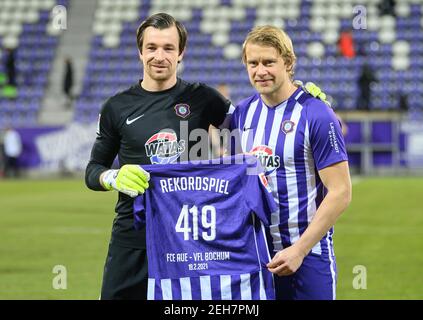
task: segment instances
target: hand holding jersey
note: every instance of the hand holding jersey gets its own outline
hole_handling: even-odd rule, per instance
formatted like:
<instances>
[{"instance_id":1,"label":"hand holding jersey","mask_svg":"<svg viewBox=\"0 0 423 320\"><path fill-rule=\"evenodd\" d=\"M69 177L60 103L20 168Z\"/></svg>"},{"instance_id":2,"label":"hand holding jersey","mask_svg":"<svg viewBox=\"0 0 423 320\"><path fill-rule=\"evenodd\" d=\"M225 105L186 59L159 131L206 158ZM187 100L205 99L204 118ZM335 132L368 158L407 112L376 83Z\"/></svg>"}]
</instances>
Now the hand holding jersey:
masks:
<instances>
[{"instance_id":1,"label":"hand holding jersey","mask_svg":"<svg viewBox=\"0 0 423 320\"><path fill-rule=\"evenodd\" d=\"M296 272L301 265L307 253L305 254L298 249L295 244L291 245L291 246L277 252L270 262L267 265L269 271L279 276L283 276L290 275Z\"/></svg>"},{"instance_id":2,"label":"hand holding jersey","mask_svg":"<svg viewBox=\"0 0 423 320\"><path fill-rule=\"evenodd\" d=\"M148 181L150 180L150 176L148 172L144 170L141 166L137 165L123 165L120 169L116 170L109 170L103 173L100 178L101 183L105 189L110 190L114 189L118 191L128 195L133 198L139 195L144 193L149 186Z\"/></svg>"},{"instance_id":3,"label":"hand holding jersey","mask_svg":"<svg viewBox=\"0 0 423 320\"><path fill-rule=\"evenodd\" d=\"M316 98L320 99L328 105L330 106L330 104L326 99L327 96L326 95L317 85L312 82L307 82L304 87L305 87L306 91Z\"/></svg>"},{"instance_id":4,"label":"hand holding jersey","mask_svg":"<svg viewBox=\"0 0 423 320\"><path fill-rule=\"evenodd\" d=\"M302 89L312 95L312 96L321 100L326 104L331 107L330 101L326 100L327 96L316 84L312 82L308 82L304 85L302 81L300 80L296 80L292 82L298 86L302 87Z\"/></svg>"}]
</instances>

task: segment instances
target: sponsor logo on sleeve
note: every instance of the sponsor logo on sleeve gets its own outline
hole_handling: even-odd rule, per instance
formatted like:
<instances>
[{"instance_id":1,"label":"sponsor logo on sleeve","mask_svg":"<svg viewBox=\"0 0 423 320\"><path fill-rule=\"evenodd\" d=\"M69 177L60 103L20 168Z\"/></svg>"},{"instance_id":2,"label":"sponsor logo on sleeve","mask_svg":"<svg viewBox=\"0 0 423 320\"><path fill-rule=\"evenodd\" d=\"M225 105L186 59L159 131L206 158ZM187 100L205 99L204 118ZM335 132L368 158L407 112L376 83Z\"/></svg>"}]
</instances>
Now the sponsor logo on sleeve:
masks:
<instances>
[{"instance_id":1,"label":"sponsor logo on sleeve","mask_svg":"<svg viewBox=\"0 0 423 320\"><path fill-rule=\"evenodd\" d=\"M337 138L334 123L332 122L328 125L330 125L330 129L328 133L329 135L329 140L330 144L337 154L338 153L340 152Z\"/></svg>"}]
</instances>

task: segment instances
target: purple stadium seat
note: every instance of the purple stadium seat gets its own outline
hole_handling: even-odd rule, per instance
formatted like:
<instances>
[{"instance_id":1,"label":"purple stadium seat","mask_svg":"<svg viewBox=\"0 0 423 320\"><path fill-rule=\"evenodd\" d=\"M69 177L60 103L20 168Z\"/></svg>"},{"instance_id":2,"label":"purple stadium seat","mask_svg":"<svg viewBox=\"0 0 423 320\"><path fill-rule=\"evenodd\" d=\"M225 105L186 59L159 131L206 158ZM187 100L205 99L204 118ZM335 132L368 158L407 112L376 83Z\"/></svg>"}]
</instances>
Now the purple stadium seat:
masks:
<instances>
[{"instance_id":1,"label":"purple stadium seat","mask_svg":"<svg viewBox=\"0 0 423 320\"><path fill-rule=\"evenodd\" d=\"M410 43L411 69L399 73L392 69L392 44L379 44L379 35L377 31L361 30L353 30L353 36L358 48L362 47L368 57L357 56L353 59L347 59L338 56L337 44L325 45L325 57L320 60L313 60L307 56L307 46L312 41L322 41L322 34L310 31L310 19L312 3L308 1L301 1L300 7L301 19L285 20L285 29L292 38L298 59L295 78L306 81L313 80L317 82L329 93L334 96L339 108L352 109L356 107L357 81L363 64L368 63L376 70L381 82L375 88L375 100L372 104L372 108L397 108L397 101L395 97L384 97L382 92L391 91L395 94L401 87L401 82L406 81L405 88L407 92L423 90L417 84L421 82L423 77L423 35L420 24L421 8L417 5L411 5L411 15L406 18L397 18L396 29L397 39L404 39ZM115 49L104 49L101 36L93 37L84 83L84 90L77 107L83 114L76 112L75 119L86 121L96 116L99 106L108 96L133 83L141 76L141 65L138 60L133 31L137 26L137 21L123 24L120 46ZM212 46L211 35L201 33L200 28L203 11L200 7L192 11L192 20L183 22L190 33L182 77L188 81L199 81L214 85L220 83L223 79L230 84L232 98L234 102L254 92L249 83L245 68L238 59L226 60L223 55L223 48ZM247 32L253 27L256 16L256 8L246 6L246 17L243 21L231 20L230 43L242 43ZM150 8L150 1L143 1L140 7L140 14L144 19ZM350 20L341 19L341 28L352 25ZM231 0L225 0L222 5L232 5Z\"/></svg>"},{"instance_id":2,"label":"purple stadium seat","mask_svg":"<svg viewBox=\"0 0 423 320\"><path fill-rule=\"evenodd\" d=\"M44 94L44 90L47 84L47 79L55 53L58 41L56 37L49 36L46 32L46 26L49 20L50 14L50 10L40 11L39 20L34 23L22 23L23 30L19 37L19 46L17 49L16 64L18 75L17 79L18 85L18 95L16 99L10 99L0 98L2 112L0 126L1 127L11 120L16 121L16 124L24 126L36 124L37 116L41 106L41 100ZM56 0L57 4L67 5L69 0ZM4 72L3 66L0 66L0 72Z\"/></svg>"}]
</instances>

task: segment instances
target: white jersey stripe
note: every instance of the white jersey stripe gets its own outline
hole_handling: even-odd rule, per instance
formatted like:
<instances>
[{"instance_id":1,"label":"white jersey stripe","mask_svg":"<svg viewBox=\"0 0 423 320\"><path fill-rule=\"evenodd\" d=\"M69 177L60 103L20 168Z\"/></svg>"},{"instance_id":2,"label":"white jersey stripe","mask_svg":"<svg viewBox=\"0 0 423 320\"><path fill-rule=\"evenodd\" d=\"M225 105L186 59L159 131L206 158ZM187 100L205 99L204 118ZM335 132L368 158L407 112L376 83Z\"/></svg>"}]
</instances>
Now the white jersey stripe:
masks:
<instances>
[{"instance_id":1,"label":"white jersey stripe","mask_svg":"<svg viewBox=\"0 0 423 320\"><path fill-rule=\"evenodd\" d=\"M299 98L303 93L302 89L297 95L295 98L295 100L298 100Z\"/></svg>"},{"instance_id":2,"label":"white jersey stripe","mask_svg":"<svg viewBox=\"0 0 423 320\"><path fill-rule=\"evenodd\" d=\"M147 299L150 300L155 300L155 296L154 298L155 292L155 279L153 278L148 278L148 282Z\"/></svg>"},{"instance_id":3,"label":"white jersey stripe","mask_svg":"<svg viewBox=\"0 0 423 320\"><path fill-rule=\"evenodd\" d=\"M200 276L200 281L201 295L201 299L204 300L212 300L211 284L211 280L210 276Z\"/></svg>"},{"instance_id":4,"label":"white jersey stripe","mask_svg":"<svg viewBox=\"0 0 423 320\"><path fill-rule=\"evenodd\" d=\"M253 147L258 146L264 144L265 126L268 114L267 107L262 105L262 106L258 123L257 128L253 128L255 134L254 138Z\"/></svg>"},{"instance_id":5,"label":"white jersey stripe","mask_svg":"<svg viewBox=\"0 0 423 320\"><path fill-rule=\"evenodd\" d=\"M162 294L163 300L172 300L172 290L171 279L161 279L161 284Z\"/></svg>"},{"instance_id":6,"label":"white jersey stripe","mask_svg":"<svg viewBox=\"0 0 423 320\"><path fill-rule=\"evenodd\" d=\"M315 176L315 165L312 153L311 146L309 138L309 131L308 120L305 125L304 134L304 156L306 175L308 178L306 179L307 183L307 202L307 221L311 221L316 211L316 204L315 200L317 195L317 192ZM312 248L312 252L321 255L321 246L320 241Z\"/></svg>"},{"instance_id":7,"label":"white jersey stripe","mask_svg":"<svg viewBox=\"0 0 423 320\"><path fill-rule=\"evenodd\" d=\"M231 276L229 275L221 275L220 278L221 292L221 296L222 300L232 300L231 285Z\"/></svg>"},{"instance_id":8,"label":"white jersey stripe","mask_svg":"<svg viewBox=\"0 0 423 320\"><path fill-rule=\"evenodd\" d=\"M240 282L240 288L241 300L252 300L252 290L250 280L250 274L246 273L247 274L241 274L240 277L241 281Z\"/></svg>"},{"instance_id":9,"label":"white jersey stripe","mask_svg":"<svg viewBox=\"0 0 423 320\"><path fill-rule=\"evenodd\" d=\"M191 288L191 284L190 279L189 277L179 278L181 289L181 299L184 300L192 300Z\"/></svg>"},{"instance_id":10,"label":"white jersey stripe","mask_svg":"<svg viewBox=\"0 0 423 320\"><path fill-rule=\"evenodd\" d=\"M262 231L262 234L265 235L266 233L266 228L263 222L261 220L260 223L260 227ZM265 243L266 248L269 248L266 236L263 236L263 239ZM272 254L268 251L267 250L268 261L270 261L272 256L274 255ZM261 270L261 265L260 268Z\"/></svg>"},{"instance_id":11,"label":"white jersey stripe","mask_svg":"<svg viewBox=\"0 0 423 320\"><path fill-rule=\"evenodd\" d=\"M284 157L283 162L285 167L286 177L287 190L288 194L289 217L288 222L288 227L290 235L291 243L295 243L299 238L298 218L299 204L298 190L297 179L297 174L295 168L295 164L293 164L293 159L295 159L295 139L302 108L300 104L296 103L293 110L290 120L297 124L293 127L293 131L288 134L286 134L283 155Z\"/></svg>"},{"instance_id":12,"label":"white jersey stripe","mask_svg":"<svg viewBox=\"0 0 423 320\"><path fill-rule=\"evenodd\" d=\"M252 134L250 134L253 129L255 133L255 131L253 127L252 129L251 127L253 117L256 111L259 101L259 98L250 105L244 125L242 127L238 127L241 132L241 144L244 151L247 149L249 137L251 137L252 140ZM250 130L248 130L244 131L244 128L251 128ZM246 151L247 152L250 150Z\"/></svg>"},{"instance_id":13,"label":"white jersey stripe","mask_svg":"<svg viewBox=\"0 0 423 320\"><path fill-rule=\"evenodd\" d=\"M280 220L280 205L279 201L276 170L268 176L268 180L270 187L272 191L273 197L277 205L277 209L271 216L270 232L272 236L274 251L278 251L282 249L282 245L280 232L279 228ZM286 107L286 103L275 109L275 114L270 136L269 135L269 139L268 146L270 147L275 151L282 121L284 112Z\"/></svg>"},{"instance_id":14,"label":"white jersey stripe","mask_svg":"<svg viewBox=\"0 0 423 320\"><path fill-rule=\"evenodd\" d=\"M328 255L330 262L330 269L332 277L332 284L333 300L336 300L336 275L334 257L332 244L331 243L329 239L330 230L326 235L326 240L328 248Z\"/></svg>"},{"instance_id":15,"label":"white jersey stripe","mask_svg":"<svg viewBox=\"0 0 423 320\"><path fill-rule=\"evenodd\" d=\"M267 300L266 287L264 282L262 269L260 268L259 274L260 290L260 300ZM266 234L265 227L265 226L261 220L260 223L261 229L263 234ZM263 237L267 248L269 248L266 237ZM271 261L271 255L269 251L268 252L268 261ZM274 287L274 283L273 282L273 287ZM279 237L280 239L280 234ZM273 277L272 280L273 281Z\"/></svg>"},{"instance_id":16,"label":"white jersey stripe","mask_svg":"<svg viewBox=\"0 0 423 320\"><path fill-rule=\"evenodd\" d=\"M253 232L254 240L256 249L257 257L257 262L260 267L260 271L262 270L260 258L259 250L259 246L257 242L257 236L255 232ZM256 217L254 213L251 213L252 220L253 222L252 227L253 229L256 223ZM260 224L263 225L261 221L260 220ZM263 238L266 238L264 235ZM269 256L269 260L270 262L270 258ZM263 236L265 233L264 231Z\"/></svg>"},{"instance_id":17,"label":"white jersey stripe","mask_svg":"<svg viewBox=\"0 0 423 320\"><path fill-rule=\"evenodd\" d=\"M260 271L259 274L260 290L260 300L267 300L267 296L266 293L264 280L262 271Z\"/></svg>"}]
</instances>

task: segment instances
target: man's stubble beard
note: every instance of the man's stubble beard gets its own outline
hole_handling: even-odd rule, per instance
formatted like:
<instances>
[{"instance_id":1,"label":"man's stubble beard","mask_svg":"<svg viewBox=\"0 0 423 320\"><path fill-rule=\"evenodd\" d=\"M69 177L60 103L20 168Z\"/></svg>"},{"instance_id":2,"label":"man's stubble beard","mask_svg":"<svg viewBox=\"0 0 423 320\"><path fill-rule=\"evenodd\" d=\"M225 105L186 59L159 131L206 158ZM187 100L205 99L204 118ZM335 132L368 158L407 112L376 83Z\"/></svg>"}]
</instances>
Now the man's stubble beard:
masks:
<instances>
[{"instance_id":1,"label":"man's stubble beard","mask_svg":"<svg viewBox=\"0 0 423 320\"><path fill-rule=\"evenodd\" d=\"M165 72L161 73L154 72L150 72L149 77L150 75L150 78L156 81L165 81L169 80L172 76L173 73L169 70L167 69Z\"/></svg>"}]
</instances>

